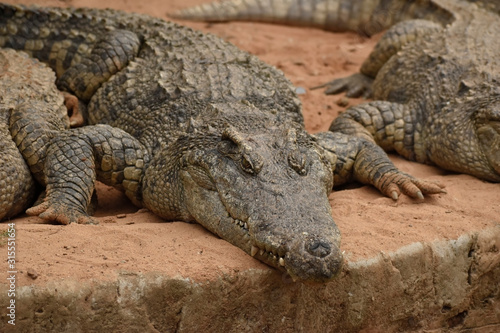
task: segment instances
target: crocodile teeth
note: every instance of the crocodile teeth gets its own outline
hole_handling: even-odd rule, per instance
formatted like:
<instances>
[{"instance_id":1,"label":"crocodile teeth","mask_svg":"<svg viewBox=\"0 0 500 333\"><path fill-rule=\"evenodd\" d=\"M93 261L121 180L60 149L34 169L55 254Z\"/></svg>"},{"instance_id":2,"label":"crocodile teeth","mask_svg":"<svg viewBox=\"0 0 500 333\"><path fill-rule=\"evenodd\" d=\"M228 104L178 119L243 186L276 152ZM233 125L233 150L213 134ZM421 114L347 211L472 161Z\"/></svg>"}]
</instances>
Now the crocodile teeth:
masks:
<instances>
[{"instance_id":1,"label":"crocodile teeth","mask_svg":"<svg viewBox=\"0 0 500 333\"><path fill-rule=\"evenodd\" d=\"M252 245L251 250L251 255L252 257L256 255L259 249L256 246Z\"/></svg>"},{"instance_id":2,"label":"crocodile teeth","mask_svg":"<svg viewBox=\"0 0 500 333\"><path fill-rule=\"evenodd\" d=\"M280 255L272 251L270 251L252 244L250 253L253 258L258 252L260 256L266 255L268 260L272 261L277 265L283 267L285 266L285 262L284 255L286 254Z\"/></svg>"}]
</instances>

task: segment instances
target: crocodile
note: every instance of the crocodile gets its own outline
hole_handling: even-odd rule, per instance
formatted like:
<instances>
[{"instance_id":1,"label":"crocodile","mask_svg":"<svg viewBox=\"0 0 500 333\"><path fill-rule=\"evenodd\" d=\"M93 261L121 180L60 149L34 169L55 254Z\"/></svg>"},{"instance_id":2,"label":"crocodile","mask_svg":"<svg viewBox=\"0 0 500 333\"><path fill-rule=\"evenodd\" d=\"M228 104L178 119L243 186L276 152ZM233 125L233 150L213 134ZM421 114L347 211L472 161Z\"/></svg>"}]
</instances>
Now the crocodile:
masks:
<instances>
[{"instance_id":1,"label":"crocodile","mask_svg":"<svg viewBox=\"0 0 500 333\"><path fill-rule=\"evenodd\" d=\"M11 218L23 211L31 205L37 193L37 182L44 185L41 172L44 161L43 149L47 146L47 142L57 133L81 124L82 118L77 122L77 116L83 117L82 113L67 114L78 109L78 103L68 110L68 104L78 102L57 90L55 83L55 73L47 66L23 52L10 49L0 49L0 145L2 149L0 153L0 220Z\"/></svg>"},{"instance_id":2,"label":"crocodile","mask_svg":"<svg viewBox=\"0 0 500 333\"><path fill-rule=\"evenodd\" d=\"M440 185L415 178L398 170L379 146L365 139L340 133L326 132L311 135L305 131L300 102L291 83L280 71L217 37L150 16L107 9L29 7L0 4L0 46L23 50L50 66L56 72L58 88L74 95L85 105L87 126L61 131L50 139L43 151L44 164L42 177L46 187L44 200L27 210L28 214L59 223L96 223L88 211L97 180L123 191L136 206L146 208L166 220L195 222L259 260L288 274L295 280L323 282L332 280L342 268L343 257L340 248L340 233L332 217L328 196L334 186L354 180L373 185L386 195L396 200L401 193L416 198L444 191Z\"/></svg>"},{"instance_id":3,"label":"crocodile","mask_svg":"<svg viewBox=\"0 0 500 333\"><path fill-rule=\"evenodd\" d=\"M333 121L330 127L331 131L363 137L375 142L388 152L393 151L410 160L435 165L450 171L469 174L487 181L500 182L500 64L498 57L500 46L497 37L500 33L500 20L498 16L498 1L477 1L484 9L472 3L456 0L387 1L373 0L344 1L340 0L290 0L265 2L248 0L217 3L186 9L173 15L177 18L218 21L232 19L259 19L265 21L310 25L334 31L355 31L368 36L388 28L358 73L346 78L337 79L314 88L326 87L325 94L335 94L345 91L348 97L366 97L374 100L349 108Z\"/></svg>"}]
</instances>

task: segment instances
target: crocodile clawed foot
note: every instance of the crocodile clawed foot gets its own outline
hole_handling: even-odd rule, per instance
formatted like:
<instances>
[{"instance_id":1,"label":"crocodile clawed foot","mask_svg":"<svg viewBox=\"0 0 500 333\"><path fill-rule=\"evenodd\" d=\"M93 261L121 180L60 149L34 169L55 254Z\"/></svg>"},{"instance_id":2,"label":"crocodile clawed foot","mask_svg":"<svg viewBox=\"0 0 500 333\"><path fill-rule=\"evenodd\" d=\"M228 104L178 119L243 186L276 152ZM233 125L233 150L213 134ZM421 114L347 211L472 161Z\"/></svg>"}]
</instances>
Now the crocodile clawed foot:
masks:
<instances>
[{"instance_id":1,"label":"crocodile clawed foot","mask_svg":"<svg viewBox=\"0 0 500 333\"><path fill-rule=\"evenodd\" d=\"M382 193L396 201L402 193L412 198L423 200L425 195L432 194L446 193L442 184L435 182L431 182L418 179L401 172L396 173L389 173L383 176L380 180L381 187L379 188Z\"/></svg>"},{"instance_id":2,"label":"crocodile clawed foot","mask_svg":"<svg viewBox=\"0 0 500 333\"><path fill-rule=\"evenodd\" d=\"M326 88L324 93L328 95L341 93L341 92L345 91L347 97L351 97L356 98L358 97L369 98L372 96L372 91L371 87L372 85L373 79L363 74L358 73L347 77L343 78L336 79L316 87L310 89Z\"/></svg>"},{"instance_id":3,"label":"crocodile clawed foot","mask_svg":"<svg viewBox=\"0 0 500 333\"><path fill-rule=\"evenodd\" d=\"M98 224L98 221L94 218L89 216L85 213L82 213L70 208L63 204L57 205L50 204L49 202L45 201L38 205L34 206L30 208L26 211L27 214L33 216L38 216L44 220L53 222L57 222L66 225L71 223L86 224Z\"/></svg>"}]
</instances>

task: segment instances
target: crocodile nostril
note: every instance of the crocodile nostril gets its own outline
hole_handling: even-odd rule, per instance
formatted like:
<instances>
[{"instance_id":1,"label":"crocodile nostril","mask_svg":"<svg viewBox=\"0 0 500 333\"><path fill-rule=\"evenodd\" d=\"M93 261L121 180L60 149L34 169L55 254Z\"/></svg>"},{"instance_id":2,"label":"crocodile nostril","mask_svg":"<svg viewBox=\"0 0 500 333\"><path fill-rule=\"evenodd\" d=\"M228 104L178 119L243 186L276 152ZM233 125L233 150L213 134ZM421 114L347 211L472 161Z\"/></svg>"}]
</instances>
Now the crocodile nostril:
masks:
<instances>
[{"instance_id":1,"label":"crocodile nostril","mask_svg":"<svg viewBox=\"0 0 500 333\"><path fill-rule=\"evenodd\" d=\"M310 254L321 258L326 256L330 254L331 252L331 246L329 243L319 239L313 239L306 242L305 247L306 249Z\"/></svg>"}]
</instances>

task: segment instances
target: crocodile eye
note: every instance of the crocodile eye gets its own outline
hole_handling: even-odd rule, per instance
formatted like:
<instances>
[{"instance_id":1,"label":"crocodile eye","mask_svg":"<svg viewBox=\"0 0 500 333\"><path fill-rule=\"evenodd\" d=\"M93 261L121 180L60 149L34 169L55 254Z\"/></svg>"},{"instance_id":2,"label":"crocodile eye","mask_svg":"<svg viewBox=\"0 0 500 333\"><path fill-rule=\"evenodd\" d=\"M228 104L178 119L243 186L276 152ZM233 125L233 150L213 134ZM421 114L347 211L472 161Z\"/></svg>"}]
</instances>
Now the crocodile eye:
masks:
<instances>
[{"instance_id":1,"label":"crocodile eye","mask_svg":"<svg viewBox=\"0 0 500 333\"><path fill-rule=\"evenodd\" d=\"M241 167L246 173L254 175L259 173L262 168L263 164L263 162L261 156L255 153L247 154L249 153L242 153L240 159L240 165Z\"/></svg>"},{"instance_id":2,"label":"crocodile eye","mask_svg":"<svg viewBox=\"0 0 500 333\"><path fill-rule=\"evenodd\" d=\"M288 162L291 167L300 175L303 176L307 174L306 161L306 159L304 155L297 150L295 150L288 155Z\"/></svg>"},{"instance_id":3,"label":"crocodile eye","mask_svg":"<svg viewBox=\"0 0 500 333\"><path fill-rule=\"evenodd\" d=\"M244 154L241 159L241 166L244 171L250 174L254 174L256 173L252 163Z\"/></svg>"}]
</instances>

